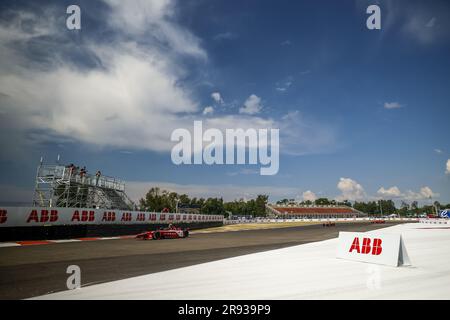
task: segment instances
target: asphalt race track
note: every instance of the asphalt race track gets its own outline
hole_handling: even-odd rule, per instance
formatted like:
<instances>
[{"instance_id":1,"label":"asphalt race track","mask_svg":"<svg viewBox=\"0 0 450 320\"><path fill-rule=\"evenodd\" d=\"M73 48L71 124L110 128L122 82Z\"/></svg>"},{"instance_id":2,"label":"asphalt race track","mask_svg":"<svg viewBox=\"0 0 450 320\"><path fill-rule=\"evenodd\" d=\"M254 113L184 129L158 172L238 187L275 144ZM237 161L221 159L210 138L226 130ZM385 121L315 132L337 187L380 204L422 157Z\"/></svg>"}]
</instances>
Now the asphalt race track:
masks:
<instances>
[{"instance_id":1,"label":"asphalt race track","mask_svg":"<svg viewBox=\"0 0 450 320\"><path fill-rule=\"evenodd\" d=\"M68 265L78 265L81 269L81 280L82 286L121 279L178 268L241 255L329 239L337 237L339 231L349 231L360 232L373 230L393 225L395 223L373 224L365 223L340 223L333 227L324 227L320 225L314 225L274 229L195 234L186 239L177 239L153 241L145 241L132 239L75 242L46 245L0 248L0 299L22 299L59 291L67 290L66 281L69 276L66 272Z\"/></svg>"}]
</instances>

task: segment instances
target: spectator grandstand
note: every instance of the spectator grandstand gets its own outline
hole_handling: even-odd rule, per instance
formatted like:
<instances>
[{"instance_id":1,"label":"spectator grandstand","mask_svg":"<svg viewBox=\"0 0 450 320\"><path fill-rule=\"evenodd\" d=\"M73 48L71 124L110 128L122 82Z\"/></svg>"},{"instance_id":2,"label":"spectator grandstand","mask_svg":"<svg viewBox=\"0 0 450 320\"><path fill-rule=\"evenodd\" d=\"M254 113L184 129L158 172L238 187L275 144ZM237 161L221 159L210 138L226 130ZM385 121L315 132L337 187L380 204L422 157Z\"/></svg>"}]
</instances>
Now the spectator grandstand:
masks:
<instances>
[{"instance_id":1,"label":"spectator grandstand","mask_svg":"<svg viewBox=\"0 0 450 320\"><path fill-rule=\"evenodd\" d=\"M305 218L309 219L316 218L352 218L367 217L368 215L351 207L345 206L335 206L331 205L325 206L294 206L296 205L288 206L281 206L269 204L266 208L267 215L278 218Z\"/></svg>"}]
</instances>

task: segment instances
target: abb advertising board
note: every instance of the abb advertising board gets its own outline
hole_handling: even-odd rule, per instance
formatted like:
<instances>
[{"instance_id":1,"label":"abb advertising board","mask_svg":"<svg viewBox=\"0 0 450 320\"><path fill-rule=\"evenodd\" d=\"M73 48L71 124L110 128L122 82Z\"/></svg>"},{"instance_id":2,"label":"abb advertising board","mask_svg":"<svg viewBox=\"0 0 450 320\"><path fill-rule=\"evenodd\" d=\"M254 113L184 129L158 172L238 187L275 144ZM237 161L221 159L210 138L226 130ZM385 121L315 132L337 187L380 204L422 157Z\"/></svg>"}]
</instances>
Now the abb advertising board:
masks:
<instances>
[{"instance_id":1,"label":"abb advertising board","mask_svg":"<svg viewBox=\"0 0 450 320\"><path fill-rule=\"evenodd\" d=\"M404 244L400 234L369 233L339 232L339 242L337 252L337 258L356 261L393 266L410 265L410 261Z\"/></svg>"},{"instance_id":2,"label":"abb advertising board","mask_svg":"<svg viewBox=\"0 0 450 320\"><path fill-rule=\"evenodd\" d=\"M0 227L46 226L59 225L101 224L145 224L184 223L207 222L218 222L223 221L223 215L218 215L185 214L183 213L162 213L104 209L72 208L53 208L31 207L0 207Z\"/></svg>"}]
</instances>

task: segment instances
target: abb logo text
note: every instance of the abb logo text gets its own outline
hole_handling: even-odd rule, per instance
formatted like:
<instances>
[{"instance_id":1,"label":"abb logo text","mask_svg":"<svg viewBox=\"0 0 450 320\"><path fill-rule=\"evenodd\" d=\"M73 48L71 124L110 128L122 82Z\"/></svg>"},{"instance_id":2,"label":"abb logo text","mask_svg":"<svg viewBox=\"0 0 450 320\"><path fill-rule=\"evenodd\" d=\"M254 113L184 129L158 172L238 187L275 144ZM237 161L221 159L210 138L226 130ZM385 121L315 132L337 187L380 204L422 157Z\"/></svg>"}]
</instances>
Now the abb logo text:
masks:
<instances>
[{"instance_id":1,"label":"abb logo text","mask_svg":"<svg viewBox=\"0 0 450 320\"><path fill-rule=\"evenodd\" d=\"M39 216L38 210L32 210L27 220L27 224L28 223L32 222L30 221L43 223L46 222L54 222L58 220L58 211L56 210L40 210L40 214Z\"/></svg>"},{"instance_id":2,"label":"abb logo text","mask_svg":"<svg viewBox=\"0 0 450 320\"><path fill-rule=\"evenodd\" d=\"M116 220L115 212L104 212L103 214L102 221L103 223L103 221L112 222Z\"/></svg>"},{"instance_id":3,"label":"abb logo text","mask_svg":"<svg viewBox=\"0 0 450 320\"><path fill-rule=\"evenodd\" d=\"M380 255L382 253L382 249L381 244L382 244L382 240L374 237L373 241L369 238L363 238L362 241L362 245L360 245L359 237L355 237L349 251L351 254L355 249L357 253L364 254Z\"/></svg>"},{"instance_id":4,"label":"abb logo text","mask_svg":"<svg viewBox=\"0 0 450 320\"><path fill-rule=\"evenodd\" d=\"M78 210L76 210L72 216L71 222L72 221L80 221L84 222L91 221L89 222L95 221L95 211L90 211L82 210L81 213L81 217Z\"/></svg>"}]
</instances>

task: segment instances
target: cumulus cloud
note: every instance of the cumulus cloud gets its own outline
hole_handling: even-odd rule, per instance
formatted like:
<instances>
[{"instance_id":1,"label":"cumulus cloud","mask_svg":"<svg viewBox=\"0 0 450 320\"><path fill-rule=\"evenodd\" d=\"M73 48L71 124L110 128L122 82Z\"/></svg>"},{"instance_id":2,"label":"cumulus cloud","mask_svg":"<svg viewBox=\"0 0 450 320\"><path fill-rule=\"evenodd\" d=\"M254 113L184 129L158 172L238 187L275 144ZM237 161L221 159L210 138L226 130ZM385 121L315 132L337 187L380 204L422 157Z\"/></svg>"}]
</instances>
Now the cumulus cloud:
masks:
<instances>
[{"instance_id":1,"label":"cumulus cloud","mask_svg":"<svg viewBox=\"0 0 450 320\"><path fill-rule=\"evenodd\" d=\"M432 198L437 198L441 195L438 193L434 193L430 187L426 186L425 186L421 188L419 192L414 192L410 190L407 191L404 196L404 199L409 200L424 200Z\"/></svg>"},{"instance_id":2,"label":"cumulus cloud","mask_svg":"<svg viewBox=\"0 0 450 320\"><path fill-rule=\"evenodd\" d=\"M138 0L132 1L126 4L120 0L102 0L112 9L112 13L108 18L108 22L115 31L126 33L128 35L149 37L157 44L165 46L174 52L195 56L206 59L207 55L200 45L200 40L189 31L175 23L172 18L175 16L175 2L172 0L152 0L148 1L142 0Z\"/></svg>"},{"instance_id":3,"label":"cumulus cloud","mask_svg":"<svg viewBox=\"0 0 450 320\"><path fill-rule=\"evenodd\" d=\"M398 187L396 186L394 186L387 189L386 189L383 187L380 188L376 193L384 198L397 198L402 196L402 195Z\"/></svg>"},{"instance_id":4,"label":"cumulus cloud","mask_svg":"<svg viewBox=\"0 0 450 320\"><path fill-rule=\"evenodd\" d=\"M366 198L366 194L364 188L358 183L350 178L340 178L340 180L337 185L337 187L341 192L342 194L337 197L336 196L336 200L341 201L346 200L353 201L358 200L362 200Z\"/></svg>"},{"instance_id":5,"label":"cumulus cloud","mask_svg":"<svg viewBox=\"0 0 450 320\"><path fill-rule=\"evenodd\" d=\"M206 106L208 107L205 107L203 111L203 115L206 115L213 114L214 110L215 109L211 106Z\"/></svg>"},{"instance_id":6,"label":"cumulus cloud","mask_svg":"<svg viewBox=\"0 0 450 320\"><path fill-rule=\"evenodd\" d=\"M448 174L450 174L450 159L448 159L446 165L446 169L445 173Z\"/></svg>"},{"instance_id":7,"label":"cumulus cloud","mask_svg":"<svg viewBox=\"0 0 450 320\"><path fill-rule=\"evenodd\" d=\"M209 117L203 121L205 126L224 130L228 128L280 128L281 152L300 154L322 152L335 144L336 136L331 126L323 126L293 113L294 117L276 119L256 116L262 107L260 98L255 95L249 96L240 115L212 116L210 108L201 109L188 85L183 81L193 65L201 66L208 57L199 39L177 23L174 2L169 0L134 1L130 4L115 0L103 0L110 10L104 10L103 28L109 31L110 37L105 41L93 32L75 41L72 33L58 26L65 22L52 17L61 17L48 7L41 12L16 11L0 22L0 142L10 150L26 143L33 146L43 142L69 141L128 150L139 149L161 152L170 151L174 144L170 139L173 130L193 123L203 111ZM223 104L223 98L219 92L214 92L210 95L216 103Z\"/></svg>"},{"instance_id":8,"label":"cumulus cloud","mask_svg":"<svg viewBox=\"0 0 450 320\"><path fill-rule=\"evenodd\" d=\"M385 102L384 104L384 108L387 109L396 109L401 108L404 106L397 102Z\"/></svg>"},{"instance_id":9,"label":"cumulus cloud","mask_svg":"<svg viewBox=\"0 0 450 320\"><path fill-rule=\"evenodd\" d=\"M304 192L303 191L302 197L303 201L312 201L312 202L316 200L317 198L316 194L313 192L309 190L308 190Z\"/></svg>"},{"instance_id":10,"label":"cumulus cloud","mask_svg":"<svg viewBox=\"0 0 450 320\"><path fill-rule=\"evenodd\" d=\"M407 192L401 192L399 188L395 186L386 189L382 187L377 191L377 195L384 199L396 199L407 200L411 201L426 200L432 198L436 198L440 196L438 193L434 193L431 188L427 186L421 187L419 191L417 192L410 190L405 191Z\"/></svg>"},{"instance_id":11,"label":"cumulus cloud","mask_svg":"<svg viewBox=\"0 0 450 320\"><path fill-rule=\"evenodd\" d=\"M255 94L251 94L244 103L244 106L239 109L240 114L247 114L251 115L256 114L260 112L262 108L261 102L261 98L255 95Z\"/></svg>"},{"instance_id":12,"label":"cumulus cloud","mask_svg":"<svg viewBox=\"0 0 450 320\"><path fill-rule=\"evenodd\" d=\"M219 104L223 104L224 102L224 101L221 96L220 92L213 92L211 95L212 99L217 103Z\"/></svg>"},{"instance_id":13,"label":"cumulus cloud","mask_svg":"<svg viewBox=\"0 0 450 320\"><path fill-rule=\"evenodd\" d=\"M179 81L186 71L177 57L183 56L198 60L204 58L205 53L193 36L170 20L173 15L172 1L138 1L127 4L120 1L106 1L111 9L107 20L117 37L116 41L103 42L88 38L81 44L66 39L67 46L74 50L81 48L87 56L94 56L100 67L80 67L68 58L58 56L53 64L42 64L27 56L28 51L36 50L40 38L45 36L48 44L60 26L53 25L51 12L43 12L44 18L35 14L19 12L11 20L0 24L0 46L3 56L8 54L8 59L0 59L0 84L2 95L8 98L0 100L3 109L14 121L31 130L45 131L45 136L62 136L92 144L121 147L125 146L160 151L169 149L170 132L184 123L182 115L198 111L198 104L191 98L189 89L182 86ZM143 45L129 39L136 34L153 35L148 37L149 45ZM18 28L15 35L11 36L9 30L14 26L26 25L36 25L34 29ZM57 39L64 37L63 33L56 35ZM22 39L20 45L16 47L18 39Z\"/></svg>"}]
</instances>

